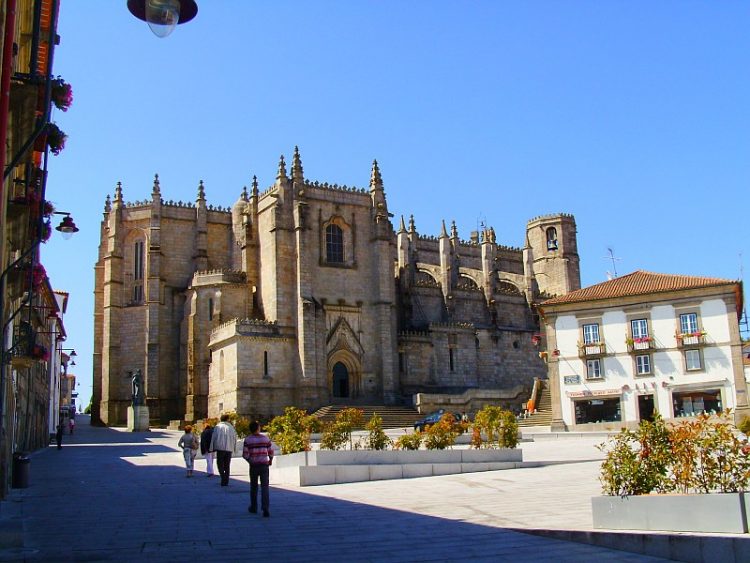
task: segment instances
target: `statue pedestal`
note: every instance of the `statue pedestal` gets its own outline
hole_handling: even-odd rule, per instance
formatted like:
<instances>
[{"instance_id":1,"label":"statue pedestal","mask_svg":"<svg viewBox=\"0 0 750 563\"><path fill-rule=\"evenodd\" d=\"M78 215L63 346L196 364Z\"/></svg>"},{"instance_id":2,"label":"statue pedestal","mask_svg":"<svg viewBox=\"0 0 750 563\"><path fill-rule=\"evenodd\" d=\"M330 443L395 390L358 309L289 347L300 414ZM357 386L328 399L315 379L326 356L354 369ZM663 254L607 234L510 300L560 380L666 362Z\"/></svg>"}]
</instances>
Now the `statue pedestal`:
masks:
<instances>
[{"instance_id":1,"label":"statue pedestal","mask_svg":"<svg viewBox=\"0 0 750 563\"><path fill-rule=\"evenodd\" d=\"M143 405L139 405L135 406L129 406L127 410L127 430L135 432L144 431L149 431L149 410L147 406Z\"/></svg>"}]
</instances>

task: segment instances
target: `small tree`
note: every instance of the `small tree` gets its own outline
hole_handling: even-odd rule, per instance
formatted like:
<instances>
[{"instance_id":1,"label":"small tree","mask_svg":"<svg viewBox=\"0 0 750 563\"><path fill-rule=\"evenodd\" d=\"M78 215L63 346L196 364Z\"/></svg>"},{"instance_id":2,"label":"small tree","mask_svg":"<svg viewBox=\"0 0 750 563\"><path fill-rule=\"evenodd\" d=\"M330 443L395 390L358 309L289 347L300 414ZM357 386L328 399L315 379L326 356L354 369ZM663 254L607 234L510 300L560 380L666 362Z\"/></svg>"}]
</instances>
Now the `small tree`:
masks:
<instances>
[{"instance_id":1,"label":"small tree","mask_svg":"<svg viewBox=\"0 0 750 563\"><path fill-rule=\"evenodd\" d=\"M352 432L358 428L362 428L364 419L364 412L360 409L350 408L346 408L337 413L335 421L326 424L321 441L321 448L336 450L341 449L348 441L350 449L354 449L352 437Z\"/></svg>"},{"instance_id":2,"label":"small tree","mask_svg":"<svg viewBox=\"0 0 750 563\"><path fill-rule=\"evenodd\" d=\"M281 449L281 454L287 454L310 450L310 433L319 432L321 427L321 422L317 417L307 414L304 410L291 406L286 408L283 415L273 418L266 426L266 430L269 436Z\"/></svg>"},{"instance_id":3,"label":"small tree","mask_svg":"<svg viewBox=\"0 0 750 563\"><path fill-rule=\"evenodd\" d=\"M419 431L405 434L399 437L394 444L394 449L403 450L419 450L423 440L423 433Z\"/></svg>"},{"instance_id":4,"label":"small tree","mask_svg":"<svg viewBox=\"0 0 750 563\"><path fill-rule=\"evenodd\" d=\"M492 448L516 448L518 441L518 427L515 416L509 411L504 410L500 407L487 405L476 414L474 421L474 430L479 429L479 440L474 436L472 440L472 446L477 448L481 447ZM486 442L482 442L481 437L482 433L487 437Z\"/></svg>"},{"instance_id":5,"label":"small tree","mask_svg":"<svg viewBox=\"0 0 750 563\"><path fill-rule=\"evenodd\" d=\"M452 414L446 413L441 418L439 422L433 425L427 430L424 442L426 448L431 450L434 449L445 449L453 446L457 437L461 432Z\"/></svg>"},{"instance_id":6,"label":"small tree","mask_svg":"<svg viewBox=\"0 0 750 563\"><path fill-rule=\"evenodd\" d=\"M248 418L240 416L236 411L226 413L229 415L229 421L235 429L236 432L239 438L245 438L249 433L249 427L250 421Z\"/></svg>"},{"instance_id":7,"label":"small tree","mask_svg":"<svg viewBox=\"0 0 750 563\"><path fill-rule=\"evenodd\" d=\"M386 450L392 443L391 439L386 435L382 428L382 418L377 413L373 413L373 415L368 422L366 426L368 433L366 444L369 449L376 450Z\"/></svg>"}]
</instances>

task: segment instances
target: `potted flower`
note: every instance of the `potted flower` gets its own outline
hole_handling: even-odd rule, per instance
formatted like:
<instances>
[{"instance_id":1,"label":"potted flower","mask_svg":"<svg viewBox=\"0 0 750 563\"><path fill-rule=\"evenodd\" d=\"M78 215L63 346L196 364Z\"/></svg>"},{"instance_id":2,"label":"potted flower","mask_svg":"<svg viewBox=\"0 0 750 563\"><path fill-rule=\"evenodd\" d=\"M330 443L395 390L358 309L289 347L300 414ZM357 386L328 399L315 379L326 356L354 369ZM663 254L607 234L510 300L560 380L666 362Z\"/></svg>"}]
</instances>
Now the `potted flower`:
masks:
<instances>
[{"instance_id":1,"label":"potted flower","mask_svg":"<svg viewBox=\"0 0 750 563\"><path fill-rule=\"evenodd\" d=\"M34 360L49 361L49 353L48 349L44 346L39 344L34 344L30 351L30 355Z\"/></svg>"},{"instance_id":2,"label":"potted flower","mask_svg":"<svg viewBox=\"0 0 750 563\"><path fill-rule=\"evenodd\" d=\"M59 76L51 81L51 101L57 108L64 112L66 112L71 105L73 100L72 88L70 84L67 83Z\"/></svg>"},{"instance_id":3,"label":"potted flower","mask_svg":"<svg viewBox=\"0 0 750 563\"><path fill-rule=\"evenodd\" d=\"M38 288L42 284L46 278L46 270L42 264L35 264L32 268L32 283L34 288Z\"/></svg>"},{"instance_id":4,"label":"potted flower","mask_svg":"<svg viewBox=\"0 0 750 563\"><path fill-rule=\"evenodd\" d=\"M63 149L64 149L67 136L55 123L50 123L47 128L47 143L52 153L58 156Z\"/></svg>"}]
</instances>

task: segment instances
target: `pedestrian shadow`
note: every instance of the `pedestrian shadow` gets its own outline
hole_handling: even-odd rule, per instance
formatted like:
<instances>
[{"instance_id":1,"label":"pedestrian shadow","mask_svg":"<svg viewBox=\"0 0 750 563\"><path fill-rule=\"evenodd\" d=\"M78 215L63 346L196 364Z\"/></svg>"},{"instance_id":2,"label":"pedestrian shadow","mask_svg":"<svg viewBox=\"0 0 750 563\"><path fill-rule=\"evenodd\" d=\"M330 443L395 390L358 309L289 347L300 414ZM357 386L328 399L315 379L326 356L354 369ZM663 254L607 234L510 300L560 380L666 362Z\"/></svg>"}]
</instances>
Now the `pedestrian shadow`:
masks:
<instances>
[{"instance_id":1,"label":"pedestrian shadow","mask_svg":"<svg viewBox=\"0 0 750 563\"><path fill-rule=\"evenodd\" d=\"M34 552L27 560L73 560L78 561L123 560L181 561L199 558L234 561L248 560L248 554L264 554L277 561L517 561L520 553L535 560L576 561L604 558L613 561L645 560L634 555L582 544L525 534L494 523L492 514L485 514L486 523L464 521L456 516L457 507L447 504L441 517L323 495L332 485L312 491L271 486L271 518L248 513L249 496L248 467L243 458L233 458L229 487L220 487L219 477L205 478L205 462L197 462L193 478L186 478L181 453L176 447L177 433L129 433L114 429L89 427L83 443L40 457L33 462L31 486L16 493L23 522L23 548ZM60 513L54 507L69 506L73 499L78 508L59 533ZM373 502L377 502L377 494L382 482L372 482ZM497 514L505 523L512 522L512 514ZM164 439L174 439L175 446L164 444ZM411 505L418 506L420 501L416 493ZM360 491L366 494L367 482Z\"/></svg>"}]
</instances>

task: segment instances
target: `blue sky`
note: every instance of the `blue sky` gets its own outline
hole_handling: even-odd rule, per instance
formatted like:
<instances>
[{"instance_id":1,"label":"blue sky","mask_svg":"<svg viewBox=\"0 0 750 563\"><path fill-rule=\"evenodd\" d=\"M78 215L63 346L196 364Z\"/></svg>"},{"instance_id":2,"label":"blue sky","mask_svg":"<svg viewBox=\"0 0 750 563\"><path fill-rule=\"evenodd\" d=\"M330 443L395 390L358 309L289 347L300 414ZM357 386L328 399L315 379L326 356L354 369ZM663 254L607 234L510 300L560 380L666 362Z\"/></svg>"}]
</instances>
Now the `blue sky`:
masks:
<instances>
[{"instance_id":1,"label":"blue sky","mask_svg":"<svg viewBox=\"0 0 750 563\"><path fill-rule=\"evenodd\" d=\"M391 213L414 215L418 232L437 235L441 219L455 220L463 239L482 222L494 227L500 244L522 246L526 221L541 214L567 212L576 216L583 286L604 281L613 264L605 258L612 247L619 275L637 270L739 279L741 259L750 271L750 73L750 4L745 2L503 1L293 1L200 0L198 17L159 40L126 10L125 1L62 0L54 71L73 85L74 106L52 117L69 136L65 151L51 158L47 197L61 210L71 211L81 231L68 242L56 235L43 247L43 259L54 288L71 292L66 322L68 345L76 348L81 400L86 405L91 392L93 337L93 274L105 198L121 180L126 201L149 198L154 173L159 173L164 200L194 201L199 180L204 180L209 204L229 206L256 174L263 189L273 182L280 154L290 158L295 145L299 145L307 179L367 187L372 159L379 161Z\"/></svg>"}]
</instances>

